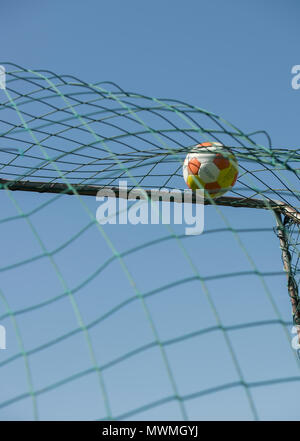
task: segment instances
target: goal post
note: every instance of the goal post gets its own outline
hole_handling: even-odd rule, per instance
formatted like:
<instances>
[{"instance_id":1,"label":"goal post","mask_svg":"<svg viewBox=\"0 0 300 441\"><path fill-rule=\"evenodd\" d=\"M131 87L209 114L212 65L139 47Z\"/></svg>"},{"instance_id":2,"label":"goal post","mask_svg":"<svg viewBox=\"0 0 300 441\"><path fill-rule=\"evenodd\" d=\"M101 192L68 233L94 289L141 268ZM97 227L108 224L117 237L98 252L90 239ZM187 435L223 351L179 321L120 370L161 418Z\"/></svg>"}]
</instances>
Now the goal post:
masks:
<instances>
[{"instance_id":1,"label":"goal post","mask_svg":"<svg viewBox=\"0 0 300 441\"><path fill-rule=\"evenodd\" d=\"M31 192L68 195L97 196L106 196L108 190L114 193L114 197L118 198L147 200L151 201L153 197L157 201L176 202L168 193L158 189L142 189L138 188L122 190L121 193L119 187L73 184L38 182L32 181L11 181L0 179L0 189L7 189L11 191L24 191ZM281 201L242 197L222 196L214 200L205 199L204 201L197 201L196 192L191 190L186 191L176 189L176 193L180 195L181 202L187 201L191 203L198 203L206 205L217 205L238 208L253 208L267 210L271 210L275 212L277 216L281 214L292 220L295 224L300 224L300 213L294 208Z\"/></svg>"}]
</instances>

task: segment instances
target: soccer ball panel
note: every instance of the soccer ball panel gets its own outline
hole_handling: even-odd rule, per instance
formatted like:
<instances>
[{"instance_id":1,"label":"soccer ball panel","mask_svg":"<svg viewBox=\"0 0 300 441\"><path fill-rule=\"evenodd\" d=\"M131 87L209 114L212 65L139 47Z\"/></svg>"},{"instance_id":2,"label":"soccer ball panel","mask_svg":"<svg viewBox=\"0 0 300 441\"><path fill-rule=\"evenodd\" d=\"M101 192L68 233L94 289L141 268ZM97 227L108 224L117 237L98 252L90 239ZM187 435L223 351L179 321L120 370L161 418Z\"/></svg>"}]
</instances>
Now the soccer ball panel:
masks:
<instances>
[{"instance_id":1,"label":"soccer ball panel","mask_svg":"<svg viewBox=\"0 0 300 441\"><path fill-rule=\"evenodd\" d=\"M216 166L217 166L219 170L222 170L228 168L230 166L230 162L229 159L218 153L213 161Z\"/></svg>"},{"instance_id":2,"label":"soccer ball panel","mask_svg":"<svg viewBox=\"0 0 300 441\"><path fill-rule=\"evenodd\" d=\"M222 188L228 188L232 186L233 181L236 174L236 169L233 167L229 167L229 168L222 170L221 170L218 178L218 182Z\"/></svg>"},{"instance_id":3,"label":"soccer ball panel","mask_svg":"<svg viewBox=\"0 0 300 441\"><path fill-rule=\"evenodd\" d=\"M214 182L217 181L220 171L217 166L211 161L209 162L206 162L202 163L199 169L198 174L201 179L206 183Z\"/></svg>"},{"instance_id":4,"label":"soccer ball panel","mask_svg":"<svg viewBox=\"0 0 300 441\"><path fill-rule=\"evenodd\" d=\"M201 180L201 178L197 175L198 176L193 175L189 175L186 182L190 189L195 190L200 189L204 189L205 187L205 182Z\"/></svg>"},{"instance_id":5,"label":"soccer ball panel","mask_svg":"<svg viewBox=\"0 0 300 441\"><path fill-rule=\"evenodd\" d=\"M196 175L198 174L201 164L197 157L193 157L188 163L188 168L191 173L191 174Z\"/></svg>"}]
</instances>

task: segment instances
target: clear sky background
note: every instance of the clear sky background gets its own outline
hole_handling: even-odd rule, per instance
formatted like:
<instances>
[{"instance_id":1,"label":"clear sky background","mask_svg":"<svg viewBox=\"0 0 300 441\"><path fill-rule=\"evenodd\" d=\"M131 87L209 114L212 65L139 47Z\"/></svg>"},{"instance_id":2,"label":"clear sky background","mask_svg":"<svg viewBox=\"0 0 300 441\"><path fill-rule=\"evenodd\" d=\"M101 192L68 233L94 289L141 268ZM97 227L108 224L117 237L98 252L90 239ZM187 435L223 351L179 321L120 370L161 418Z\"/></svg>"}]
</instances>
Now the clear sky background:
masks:
<instances>
[{"instance_id":1,"label":"clear sky background","mask_svg":"<svg viewBox=\"0 0 300 441\"><path fill-rule=\"evenodd\" d=\"M71 74L87 82L114 81L126 90L160 98L176 98L216 113L247 132L262 129L269 131L275 147L295 147L299 145L300 90L291 89L291 68L299 61L299 3L295 0L282 1L194 0L137 1L55 0L45 2L12 0L1 5L1 62L12 62L30 69L48 69L59 74ZM97 365L103 366L131 351L149 343L149 348L103 370L103 379L114 417L149 419L182 419L182 410L176 400L159 401L175 394L159 347L150 344L156 340L140 300L135 300L89 330ZM180 395L189 398L183 403L189 419L253 419L245 387L234 385L239 379L221 330L213 330L166 346L166 352ZM107 417L97 374L89 370L92 364L83 332L79 333L28 357L34 391L39 391L37 401L40 419L98 419ZM260 419L300 419L299 402L300 382L299 367L281 324L228 330L245 381L252 384L251 393ZM270 303L267 290L271 293L283 319L291 320L290 306L284 276L265 277L267 291L258 276L240 276L206 282L216 305L224 327L257 321L278 319ZM217 325L201 284L194 280L147 297L146 302L160 339L167 341ZM140 292L145 295L163 285L194 276L192 269L176 240L168 240L124 258ZM18 310L58 295L64 290L48 258L44 258L11 270L1 271L0 288L12 310ZM0 403L19 397L10 404L0 407L0 419L30 419L34 417L24 357L2 364L21 350L10 317L0 321L7 329L7 351L0 351ZM118 261L114 261L74 294L85 323L92 321L135 294ZM232 234L226 233L182 239L198 271L205 276L253 269ZM77 287L113 254L94 225L69 246L55 255L54 259L70 289ZM44 308L16 317L25 350L29 351L79 326L69 296ZM31 218L47 249L52 250L88 224L88 218L77 200L66 196L59 198ZM41 247L24 221L12 221L2 224L0 231L2 247L1 268L41 253ZM280 249L272 230L268 232L243 234L242 241L260 271L281 271ZM119 252L171 233L163 226L107 226L103 229ZM272 214L225 208L221 210L233 227L274 227ZM25 212L49 200L51 196L16 193L13 197ZM212 209L206 211L206 230L224 225L224 220ZM7 195L1 193L2 218L16 214L16 208ZM94 214L98 205L93 198L83 199ZM227 387L193 397L189 395L227 384ZM260 382L283 378L281 383L259 386ZM143 411L128 417L126 413L145 405ZM64 378L71 379L65 385L58 384ZM2 301L1 314L8 310ZM173 227L180 233L184 228ZM69 377L82 373L77 379Z\"/></svg>"}]
</instances>

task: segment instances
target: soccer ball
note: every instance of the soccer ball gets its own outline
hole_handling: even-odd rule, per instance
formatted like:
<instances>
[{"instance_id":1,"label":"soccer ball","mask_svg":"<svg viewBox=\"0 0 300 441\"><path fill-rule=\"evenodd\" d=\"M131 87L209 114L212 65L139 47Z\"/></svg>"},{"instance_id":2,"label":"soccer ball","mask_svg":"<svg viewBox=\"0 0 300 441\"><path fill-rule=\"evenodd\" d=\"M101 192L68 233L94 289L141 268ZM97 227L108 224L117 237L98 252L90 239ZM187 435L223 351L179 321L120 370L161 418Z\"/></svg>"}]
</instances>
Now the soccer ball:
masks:
<instances>
[{"instance_id":1,"label":"soccer ball","mask_svg":"<svg viewBox=\"0 0 300 441\"><path fill-rule=\"evenodd\" d=\"M203 189L205 198L206 197L216 198L222 195L233 187L236 181L238 174L238 164L236 158L232 152L231 152L221 144L217 142L204 142L204 143L196 145L186 156L183 166L183 176L186 183L191 190Z\"/></svg>"}]
</instances>

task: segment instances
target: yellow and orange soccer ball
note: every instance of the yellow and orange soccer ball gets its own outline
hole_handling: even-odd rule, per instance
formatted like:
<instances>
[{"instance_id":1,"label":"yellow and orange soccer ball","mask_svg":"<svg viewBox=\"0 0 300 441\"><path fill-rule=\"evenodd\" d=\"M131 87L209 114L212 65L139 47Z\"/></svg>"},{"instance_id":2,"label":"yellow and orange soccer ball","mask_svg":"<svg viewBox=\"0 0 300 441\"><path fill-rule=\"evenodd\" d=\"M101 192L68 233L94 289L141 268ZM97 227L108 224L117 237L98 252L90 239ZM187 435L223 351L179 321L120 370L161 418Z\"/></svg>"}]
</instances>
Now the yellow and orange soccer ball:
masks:
<instances>
[{"instance_id":1,"label":"yellow and orange soccer ball","mask_svg":"<svg viewBox=\"0 0 300 441\"><path fill-rule=\"evenodd\" d=\"M238 164L235 155L227 149L221 144L217 142L204 142L204 143L196 145L186 156L183 166L183 176L186 183L191 190L204 189L204 197L217 198L234 187L238 174Z\"/></svg>"}]
</instances>

